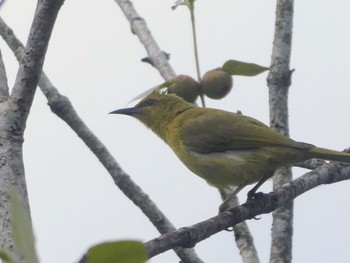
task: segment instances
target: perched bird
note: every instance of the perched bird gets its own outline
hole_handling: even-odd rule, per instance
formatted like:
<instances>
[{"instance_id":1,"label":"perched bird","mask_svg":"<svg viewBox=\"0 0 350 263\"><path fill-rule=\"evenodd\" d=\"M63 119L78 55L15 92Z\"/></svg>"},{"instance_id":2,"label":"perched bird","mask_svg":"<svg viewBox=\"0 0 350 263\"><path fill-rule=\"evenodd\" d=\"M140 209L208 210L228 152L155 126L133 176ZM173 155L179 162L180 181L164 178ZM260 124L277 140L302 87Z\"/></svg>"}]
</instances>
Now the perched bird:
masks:
<instances>
[{"instance_id":1,"label":"perched bird","mask_svg":"<svg viewBox=\"0 0 350 263\"><path fill-rule=\"evenodd\" d=\"M229 189L233 186L237 188L220 207L220 211L227 209L228 200L235 196L241 189L250 184L258 182L247 194L250 198L262 184L273 175L276 169L313 158L350 163L350 154L316 147L310 144L297 142L277 132L254 118L217 109L201 108L185 101L176 95L170 94L163 90L155 90L143 99L135 107L120 109L110 113L115 114L121 114L133 116L148 127L168 144L181 161L194 173L204 179L211 185L221 189Z\"/></svg>"}]
</instances>

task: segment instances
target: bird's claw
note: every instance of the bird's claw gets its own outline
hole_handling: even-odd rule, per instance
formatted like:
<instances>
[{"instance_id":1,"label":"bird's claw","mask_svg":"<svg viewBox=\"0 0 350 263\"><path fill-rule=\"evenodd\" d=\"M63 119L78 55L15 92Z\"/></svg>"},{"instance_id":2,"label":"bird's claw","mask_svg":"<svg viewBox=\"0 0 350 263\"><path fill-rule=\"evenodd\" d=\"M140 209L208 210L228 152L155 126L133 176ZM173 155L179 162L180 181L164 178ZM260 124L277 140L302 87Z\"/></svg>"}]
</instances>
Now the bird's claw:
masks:
<instances>
[{"instance_id":1,"label":"bird's claw","mask_svg":"<svg viewBox=\"0 0 350 263\"><path fill-rule=\"evenodd\" d=\"M224 230L228 232L233 232L234 231L233 227L229 227Z\"/></svg>"}]
</instances>

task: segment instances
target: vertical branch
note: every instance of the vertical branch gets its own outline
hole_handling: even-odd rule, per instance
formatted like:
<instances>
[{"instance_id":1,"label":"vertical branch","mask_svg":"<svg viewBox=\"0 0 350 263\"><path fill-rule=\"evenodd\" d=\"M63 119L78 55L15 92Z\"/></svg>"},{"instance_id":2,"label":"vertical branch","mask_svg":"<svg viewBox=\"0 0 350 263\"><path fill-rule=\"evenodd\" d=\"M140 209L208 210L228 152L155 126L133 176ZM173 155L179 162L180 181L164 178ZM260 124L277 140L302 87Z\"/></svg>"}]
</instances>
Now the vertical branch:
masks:
<instances>
[{"instance_id":1,"label":"vertical branch","mask_svg":"<svg viewBox=\"0 0 350 263\"><path fill-rule=\"evenodd\" d=\"M189 1L189 6L191 19L192 31L194 48L195 62L196 65L197 79L199 81L201 80L201 76L199 58L198 49L197 38L196 27L194 9L194 0L193 1Z\"/></svg>"},{"instance_id":2,"label":"vertical branch","mask_svg":"<svg viewBox=\"0 0 350 263\"><path fill-rule=\"evenodd\" d=\"M20 64L15 83L11 96L6 100L0 101L0 204L0 247L13 252L20 258L24 257L15 250L12 229L11 208L10 197L10 189L15 186L19 191L26 210L29 215L30 211L23 162L23 135L25 128L27 119L41 72L48 44L55 21L59 10L64 0L42 0L38 2L34 18L29 35L26 48Z\"/></svg>"},{"instance_id":3,"label":"vertical branch","mask_svg":"<svg viewBox=\"0 0 350 263\"><path fill-rule=\"evenodd\" d=\"M190 12L192 29L193 41L194 49L195 61L197 76L198 83L199 82L201 81L201 74L200 69L199 56L197 40L196 25L195 21L194 6L194 0L190 1L189 2L189 8ZM199 96L202 104L202 107L206 108L205 100L203 92L200 92Z\"/></svg>"},{"instance_id":4,"label":"vertical branch","mask_svg":"<svg viewBox=\"0 0 350 263\"><path fill-rule=\"evenodd\" d=\"M271 127L284 135L289 136L288 113L288 92L291 82L291 71L289 67L290 63L292 35L294 0L278 0L276 10L275 30L271 62L271 68L267 78L267 82L269 89L270 123ZM291 262L292 257L293 213L293 201L273 212L272 241L270 255L270 262ZM292 180L292 174L290 169L283 168L276 171L273 180L273 189L277 190L284 184Z\"/></svg>"}]
</instances>

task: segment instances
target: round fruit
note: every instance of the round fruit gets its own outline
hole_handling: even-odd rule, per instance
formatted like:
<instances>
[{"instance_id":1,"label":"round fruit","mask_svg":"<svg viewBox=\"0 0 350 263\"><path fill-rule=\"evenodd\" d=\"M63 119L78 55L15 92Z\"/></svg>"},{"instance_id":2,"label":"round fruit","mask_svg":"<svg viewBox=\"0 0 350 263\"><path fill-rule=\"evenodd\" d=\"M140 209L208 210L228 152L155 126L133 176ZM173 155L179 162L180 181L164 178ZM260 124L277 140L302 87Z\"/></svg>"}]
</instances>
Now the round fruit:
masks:
<instances>
[{"instance_id":1,"label":"round fruit","mask_svg":"<svg viewBox=\"0 0 350 263\"><path fill-rule=\"evenodd\" d=\"M198 96L200 91L200 85L196 80L189 76L185 75L179 75L173 79L169 82L170 84L168 88L168 92L171 93L175 94L178 96L191 103L194 103Z\"/></svg>"},{"instance_id":2,"label":"round fruit","mask_svg":"<svg viewBox=\"0 0 350 263\"><path fill-rule=\"evenodd\" d=\"M207 72L206 72L202 78L201 83L202 90L204 94L210 98L215 99L220 99L224 97L229 93L232 88L233 84L233 80L230 74L227 73L218 69L214 69Z\"/></svg>"}]
</instances>

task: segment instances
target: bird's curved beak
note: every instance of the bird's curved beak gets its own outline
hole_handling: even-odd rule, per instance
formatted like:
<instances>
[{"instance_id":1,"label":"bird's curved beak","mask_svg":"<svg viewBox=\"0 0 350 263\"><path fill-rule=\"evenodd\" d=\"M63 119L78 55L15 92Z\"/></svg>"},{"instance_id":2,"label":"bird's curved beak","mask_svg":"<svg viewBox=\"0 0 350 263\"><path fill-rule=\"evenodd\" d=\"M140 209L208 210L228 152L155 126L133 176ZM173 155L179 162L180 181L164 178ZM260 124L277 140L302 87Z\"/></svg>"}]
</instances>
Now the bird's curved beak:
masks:
<instances>
[{"instance_id":1,"label":"bird's curved beak","mask_svg":"<svg viewBox=\"0 0 350 263\"><path fill-rule=\"evenodd\" d=\"M125 108L116 110L109 113L110 114L121 114L125 115L134 116L136 114L140 113L140 109L138 108L133 107L131 108Z\"/></svg>"}]
</instances>

